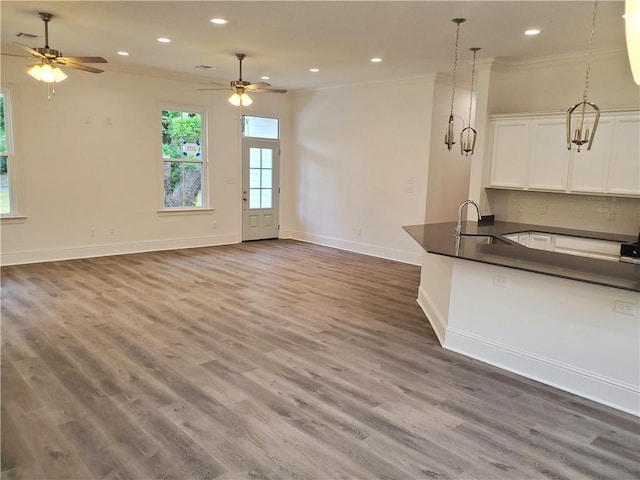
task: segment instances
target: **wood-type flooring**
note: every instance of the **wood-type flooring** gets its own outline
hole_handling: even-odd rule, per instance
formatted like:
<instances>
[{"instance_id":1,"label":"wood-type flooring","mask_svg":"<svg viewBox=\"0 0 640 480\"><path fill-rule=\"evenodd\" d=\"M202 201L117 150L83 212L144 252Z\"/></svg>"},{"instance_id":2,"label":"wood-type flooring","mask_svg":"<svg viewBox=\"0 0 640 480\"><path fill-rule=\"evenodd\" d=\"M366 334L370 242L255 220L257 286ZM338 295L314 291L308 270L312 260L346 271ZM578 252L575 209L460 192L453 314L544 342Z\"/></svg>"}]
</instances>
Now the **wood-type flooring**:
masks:
<instances>
[{"instance_id":1,"label":"wood-type flooring","mask_svg":"<svg viewBox=\"0 0 640 480\"><path fill-rule=\"evenodd\" d=\"M2 269L1 472L3 479L482 479L639 479L639 419L442 349L416 302L420 271L418 267L291 240L274 240L233 245L6 267Z\"/></svg>"}]
</instances>

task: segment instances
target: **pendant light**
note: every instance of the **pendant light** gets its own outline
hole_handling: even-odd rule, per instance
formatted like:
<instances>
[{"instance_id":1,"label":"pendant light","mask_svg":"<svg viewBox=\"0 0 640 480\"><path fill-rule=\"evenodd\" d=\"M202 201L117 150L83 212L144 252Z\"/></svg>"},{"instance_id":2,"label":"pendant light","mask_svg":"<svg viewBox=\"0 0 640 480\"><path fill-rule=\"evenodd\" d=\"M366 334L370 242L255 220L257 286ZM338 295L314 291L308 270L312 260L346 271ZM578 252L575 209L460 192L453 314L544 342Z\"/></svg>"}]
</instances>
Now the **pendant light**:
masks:
<instances>
[{"instance_id":1,"label":"pendant light","mask_svg":"<svg viewBox=\"0 0 640 480\"><path fill-rule=\"evenodd\" d=\"M457 25L456 30L455 52L454 57L454 62L452 78L451 108L448 123L447 130L445 136L445 143L447 146L448 150L451 150L453 145L455 144L453 132L454 122L454 118L453 113L455 96L456 78L458 55L459 36L460 30L460 24L467 20L463 18L455 18L451 20Z\"/></svg>"},{"instance_id":2,"label":"pendant light","mask_svg":"<svg viewBox=\"0 0 640 480\"><path fill-rule=\"evenodd\" d=\"M473 155L476 143L477 131L471 127L471 121L473 98L473 91L475 76L476 53L482 48L476 47L469 48L473 53L473 57L471 81L469 111L468 122L467 127L462 130L460 134L460 140L461 154L466 156Z\"/></svg>"},{"instance_id":3,"label":"pendant light","mask_svg":"<svg viewBox=\"0 0 640 480\"><path fill-rule=\"evenodd\" d=\"M583 95L582 102L576 104L569 108L567 112L566 122L567 132L567 147L570 151L573 144L577 146L577 151L580 152L582 146L586 144L586 149L590 150L593 142L600 115L600 110L597 105L588 101L588 92L590 72L592 53L593 41L595 30L598 0L594 0L591 31L585 79L585 87Z\"/></svg>"}]
</instances>

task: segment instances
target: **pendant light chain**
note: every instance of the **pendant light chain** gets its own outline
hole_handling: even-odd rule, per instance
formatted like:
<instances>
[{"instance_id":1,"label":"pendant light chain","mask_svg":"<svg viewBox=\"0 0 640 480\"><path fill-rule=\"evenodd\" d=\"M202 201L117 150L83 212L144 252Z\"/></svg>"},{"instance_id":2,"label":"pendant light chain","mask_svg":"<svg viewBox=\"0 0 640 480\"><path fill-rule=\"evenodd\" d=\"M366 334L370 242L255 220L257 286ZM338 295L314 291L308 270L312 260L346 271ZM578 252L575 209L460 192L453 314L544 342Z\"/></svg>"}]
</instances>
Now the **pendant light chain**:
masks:
<instances>
[{"instance_id":1,"label":"pendant light chain","mask_svg":"<svg viewBox=\"0 0 640 480\"><path fill-rule=\"evenodd\" d=\"M445 143L447 146L448 150L451 150L453 145L455 144L453 131L454 127L454 117L453 113L455 100L456 78L458 59L458 52L460 33L460 24L467 20L463 18L455 18L451 20L457 24L456 33L455 52L452 79L451 108L447 126L447 130L445 134Z\"/></svg>"},{"instance_id":2,"label":"pendant light chain","mask_svg":"<svg viewBox=\"0 0 640 480\"><path fill-rule=\"evenodd\" d=\"M472 73L471 77L470 100L469 109L468 122L468 126L471 126L472 107L473 91L474 87L475 73L476 55L479 48L472 48L473 54Z\"/></svg>"},{"instance_id":3,"label":"pendant light chain","mask_svg":"<svg viewBox=\"0 0 640 480\"><path fill-rule=\"evenodd\" d=\"M586 70L585 87L583 97L583 101L586 102L587 100L587 94L589 85L591 65L592 54L593 48L593 42L595 31L597 10L598 8L598 0L594 0L594 5L592 17L592 26L591 30L589 47L587 63Z\"/></svg>"},{"instance_id":4,"label":"pendant light chain","mask_svg":"<svg viewBox=\"0 0 640 480\"><path fill-rule=\"evenodd\" d=\"M452 91L451 102L450 115L453 115L455 95L456 81L456 77L458 58L458 52L460 32L460 24L466 20L464 19L454 19L453 21L457 24L455 45L454 62L452 78Z\"/></svg>"}]
</instances>

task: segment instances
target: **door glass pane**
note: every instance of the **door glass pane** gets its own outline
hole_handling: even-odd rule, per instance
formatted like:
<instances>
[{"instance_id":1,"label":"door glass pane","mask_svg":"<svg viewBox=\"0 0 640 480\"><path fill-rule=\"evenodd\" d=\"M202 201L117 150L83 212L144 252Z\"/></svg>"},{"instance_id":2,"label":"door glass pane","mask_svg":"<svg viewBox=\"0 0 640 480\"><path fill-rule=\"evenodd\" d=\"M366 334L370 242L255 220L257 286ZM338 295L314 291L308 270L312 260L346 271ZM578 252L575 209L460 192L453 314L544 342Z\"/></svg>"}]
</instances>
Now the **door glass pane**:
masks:
<instances>
[{"instance_id":1,"label":"door glass pane","mask_svg":"<svg viewBox=\"0 0 640 480\"><path fill-rule=\"evenodd\" d=\"M264 188L272 188L272 170L264 169L262 171L262 176L261 187Z\"/></svg>"},{"instance_id":2,"label":"door glass pane","mask_svg":"<svg viewBox=\"0 0 640 480\"><path fill-rule=\"evenodd\" d=\"M270 149L261 149L262 151L262 168L266 168L270 169L273 168L272 157L272 150Z\"/></svg>"},{"instance_id":3,"label":"door glass pane","mask_svg":"<svg viewBox=\"0 0 640 480\"><path fill-rule=\"evenodd\" d=\"M261 186L261 170L259 169L251 168L250 171L250 175L249 188L253 189L256 188L260 188Z\"/></svg>"},{"instance_id":4,"label":"door glass pane","mask_svg":"<svg viewBox=\"0 0 640 480\"><path fill-rule=\"evenodd\" d=\"M249 208L252 209L259 209L261 205L261 190L259 189L250 189L249 204Z\"/></svg>"},{"instance_id":5,"label":"door glass pane","mask_svg":"<svg viewBox=\"0 0 640 480\"><path fill-rule=\"evenodd\" d=\"M259 148L250 148L249 156L250 160L250 168L260 168L261 166L261 149Z\"/></svg>"},{"instance_id":6,"label":"door glass pane","mask_svg":"<svg viewBox=\"0 0 640 480\"><path fill-rule=\"evenodd\" d=\"M272 208L272 189L261 189L261 207L264 208Z\"/></svg>"}]
</instances>

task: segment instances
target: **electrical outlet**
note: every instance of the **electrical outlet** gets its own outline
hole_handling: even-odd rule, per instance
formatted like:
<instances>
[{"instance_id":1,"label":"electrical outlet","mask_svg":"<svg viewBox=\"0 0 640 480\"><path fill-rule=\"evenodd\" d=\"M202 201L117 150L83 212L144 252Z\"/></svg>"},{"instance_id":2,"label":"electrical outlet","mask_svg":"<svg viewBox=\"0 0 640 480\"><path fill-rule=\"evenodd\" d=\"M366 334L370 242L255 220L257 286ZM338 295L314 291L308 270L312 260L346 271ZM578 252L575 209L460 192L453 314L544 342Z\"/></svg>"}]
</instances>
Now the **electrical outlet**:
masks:
<instances>
[{"instance_id":1,"label":"electrical outlet","mask_svg":"<svg viewBox=\"0 0 640 480\"><path fill-rule=\"evenodd\" d=\"M547 205L542 205L544 206L541 206L539 211L541 215L542 214L546 214L548 213L548 209Z\"/></svg>"},{"instance_id":2,"label":"electrical outlet","mask_svg":"<svg viewBox=\"0 0 640 480\"><path fill-rule=\"evenodd\" d=\"M109 227L108 233L110 236L114 236L115 234L115 230L112 226L110 229Z\"/></svg>"},{"instance_id":3,"label":"electrical outlet","mask_svg":"<svg viewBox=\"0 0 640 480\"><path fill-rule=\"evenodd\" d=\"M503 288L508 288L509 284L509 280L508 277L499 276L495 276L494 279L494 284L496 287Z\"/></svg>"},{"instance_id":4,"label":"electrical outlet","mask_svg":"<svg viewBox=\"0 0 640 480\"><path fill-rule=\"evenodd\" d=\"M615 211L614 209L610 209L607 215L607 220L610 221L614 221L615 219Z\"/></svg>"},{"instance_id":5,"label":"electrical outlet","mask_svg":"<svg viewBox=\"0 0 640 480\"><path fill-rule=\"evenodd\" d=\"M622 314L632 316L636 316L637 310L637 306L638 305L622 301L615 301L614 306L614 312Z\"/></svg>"},{"instance_id":6,"label":"electrical outlet","mask_svg":"<svg viewBox=\"0 0 640 480\"><path fill-rule=\"evenodd\" d=\"M526 205L524 203L520 203L518 206L518 212L524 213L525 211L526 213Z\"/></svg>"},{"instance_id":7,"label":"electrical outlet","mask_svg":"<svg viewBox=\"0 0 640 480\"><path fill-rule=\"evenodd\" d=\"M95 237L95 228L90 228L89 231L89 236L91 237Z\"/></svg>"},{"instance_id":8,"label":"electrical outlet","mask_svg":"<svg viewBox=\"0 0 640 480\"><path fill-rule=\"evenodd\" d=\"M356 235L359 236L361 236L362 230L363 229L359 228L356 231Z\"/></svg>"}]
</instances>

